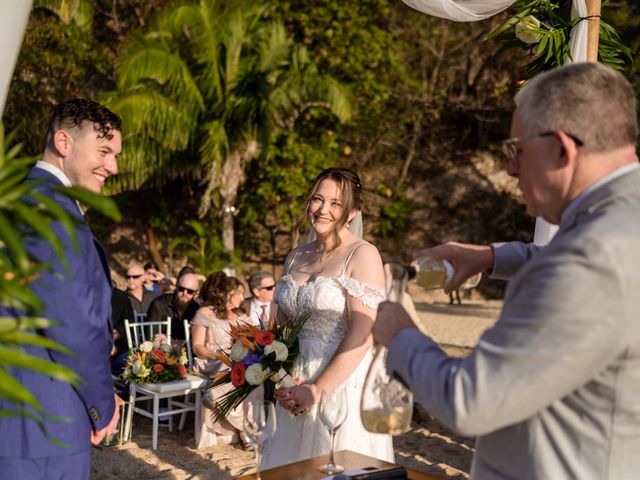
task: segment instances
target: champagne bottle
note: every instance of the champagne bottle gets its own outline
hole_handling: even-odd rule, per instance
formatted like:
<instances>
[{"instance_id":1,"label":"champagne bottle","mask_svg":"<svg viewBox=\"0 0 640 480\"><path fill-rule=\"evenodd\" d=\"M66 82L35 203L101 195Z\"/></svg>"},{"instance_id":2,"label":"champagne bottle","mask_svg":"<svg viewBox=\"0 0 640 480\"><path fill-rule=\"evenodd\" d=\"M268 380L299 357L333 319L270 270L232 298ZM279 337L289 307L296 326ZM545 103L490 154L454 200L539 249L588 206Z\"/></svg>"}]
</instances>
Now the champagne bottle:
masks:
<instances>
[{"instance_id":1,"label":"champagne bottle","mask_svg":"<svg viewBox=\"0 0 640 480\"><path fill-rule=\"evenodd\" d=\"M410 266L405 267L409 278L413 280L416 284L425 289L440 289L445 287L452 279L455 273L453 265L448 260L438 260L431 257L424 256L417 258ZM457 288L464 289L468 289L477 286L481 278L481 272L467 279Z\"/></svg>"}]
</instances>

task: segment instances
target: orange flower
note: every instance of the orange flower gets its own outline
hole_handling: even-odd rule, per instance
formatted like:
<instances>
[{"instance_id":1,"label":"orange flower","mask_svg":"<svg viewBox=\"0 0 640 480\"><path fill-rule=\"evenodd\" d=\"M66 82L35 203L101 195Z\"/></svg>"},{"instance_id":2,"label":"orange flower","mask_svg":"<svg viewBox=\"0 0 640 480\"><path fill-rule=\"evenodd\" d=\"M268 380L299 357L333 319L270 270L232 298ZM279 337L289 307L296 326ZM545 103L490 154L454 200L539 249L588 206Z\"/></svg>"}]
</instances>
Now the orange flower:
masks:
<instances>
[{"instance_id":1,"label":"orange flower","mask_svg":"<svg viewBox=\"0 0 640 480\"><path fill-rule=\"evenodd\" d=\"M272 343L275 339L275 334L269 330L259 330L254 337L257 344L263 347Z\"/></svg>"},{"instance_id":2,"label":"orange flower","mask_svg":"<svg viewBox=\"0 0 640 480\"><path fill-rule=\"evenodd\" d=\"M241 337L252 337L260 330L257 326L251 325L247 323L242 323L240 324L234 324L230 325L230 334L234 342Z\"/></svg>"},{"instance_id":3,"label":"orange flower","mask_svg":"<svg viewBox=\"0 0 640 480\"><path fill-rule=\"evenodd\" d=\"M214 373L210 375L210 378L214 380L218 380L226 377L230 375L230 371L228 369L227 371L219 372Z\"/></svg>"},{"instance_id":4,"label":"orange flower","mask_svg":"<svg viewBox=\"0 0 640 480\"><path fill-rule=\"evenodd\" d=\"M163 365L159 364L156 364L152 366L153 370L154 371L158 373L162 372L164 369Z\"/></svg>"},{"instance_id":5,"label":"orange flower","mask_svg":"<svg viewBox=\"0 0 640 480\"><path fill-rule=\"evenodd\" d=\"M166 353L163 350L159 349L153 349L151 352L151 357L158 362L162 363L166 363L167 357Z\"/></svg>"},{"instance_id":6,"label":"orange flower","mask_svg":"<svg viewBox=\"0 0 640 480\"><path fill-rule=\"evenodd\" d=\"M230 367L232 366L232 362L227 355L223 352L216 352L212 354L215 358L219 360L226 365Z\"/></svg>"},{"instance_id":7,"label":"orange flower","mask_svg":"<svg viewBox=\"0 0 640 480\"><path fill-rule=\"evenodd\" d=\"M251 351L255 352L256 348L256 347L248 338L244 336L240 336L240 339L242 343L245 347Z\"/></svg>"},{"instance_id":8,"label":"orange flower","mask_svg":"<svg viewBox=\"0 0 640 480\"><path fill-rule=\"evenodd\" d=\"M176 365L178 361L176 358L167 357L165 363L170 366Z\"/></svg>"},{"instance_id":9,"label":"orange flower","mask_svg":"<svg viewBox=\"0 0 640 480\"><path fill-rule=\"evenodd\" d=\"M238 387L242 386L245 382L245 368L242 362L237 362L239 363L234 364L231 370L231 382L234 387Z\"/></svg>"}]
</instances>

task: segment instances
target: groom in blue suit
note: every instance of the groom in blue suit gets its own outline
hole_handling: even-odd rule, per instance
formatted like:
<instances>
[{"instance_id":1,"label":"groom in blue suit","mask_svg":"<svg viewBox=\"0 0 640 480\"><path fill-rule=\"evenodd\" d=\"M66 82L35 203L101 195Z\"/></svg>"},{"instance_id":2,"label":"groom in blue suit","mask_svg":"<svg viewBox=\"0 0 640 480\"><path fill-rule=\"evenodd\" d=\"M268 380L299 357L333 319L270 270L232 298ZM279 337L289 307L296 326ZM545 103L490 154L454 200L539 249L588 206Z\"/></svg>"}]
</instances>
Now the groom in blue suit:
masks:
<instances>
[{"instance_id":1,"label":"groom in blue suit","mask_svg":"<svg viewBox=\"0 0 640 480\"><path fill-rule=\"evenodd\" d=\"M37 238L28 239L25 246L33 257L52 266L52 270L43 272L32 285L33 292L44 302L43 317L60 322L57 326L43 330L42 334L63 344L75 353L75 357L43 348L25 347L28 353L69 367L80 375L83 382L76 388L29 370L15 369L10 372L35 395L46 413L67 418L67 422L46 421L47 434L67 444L63 446L55 445L45 436L36 423L26 418L0 418L0 478L7 480L19 479L24 480L88 479L90 470L90 444L97 445L114 430L119 417L110 369L109 357L113 342L110 320L111 287L109 269L105 252L92 233L77 202L55 191L56 186L78 186L99 193L107 177L117 173L117 158L121 150L121 120L106 108L92 101L74 98L55 107L49 128L45 152L28 175L27 181L41 181L36 188L57 203L76 220L76 232L79 248L75 247L61 224L53 224L56 235L65 244L64 255L69 269L63 266L47 241ZM14 410L13 406L0 398L0 409Z\"/></svg>"}]
</instances>

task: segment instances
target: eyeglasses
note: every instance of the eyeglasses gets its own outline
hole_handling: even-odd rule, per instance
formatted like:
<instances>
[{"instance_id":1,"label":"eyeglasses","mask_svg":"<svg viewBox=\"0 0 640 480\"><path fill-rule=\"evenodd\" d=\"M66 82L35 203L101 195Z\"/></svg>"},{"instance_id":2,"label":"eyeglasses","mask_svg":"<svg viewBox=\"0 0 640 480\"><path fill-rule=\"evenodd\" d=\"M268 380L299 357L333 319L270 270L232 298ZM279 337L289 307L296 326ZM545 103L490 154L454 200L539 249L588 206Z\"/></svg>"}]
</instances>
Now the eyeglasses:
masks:
<instances>
[{"instance_id":1,"label":"eyeglasses","mask_svg":"<svg viewBox=\"0 0 640 480\"><path fill-rule=\"evenodd\" d=\"M127 274L126 277L128 279L137 279L143 276L145 274L141 274L133 275Z\"/></svg>"},{"instance_id":2,"label":"eyeglasses","mask_svg":"<svg viewBox=\"0 0 640 480\"><path fill-rule=\"evenodd\" d=\"M522 138L514 137L507 139L502 142L502 149L508 164L512 164L516 163L521 152L519 145L522 141L555 135L557 131L547 131L536 135ZM576 136L570 133L564 132L567 136L573 140L578 147L584 146L584 142Z\"/></svg>"},{"instance_id":3,"label":"eyeglasses","mask_svg":"<svg viewBox=\"0 0 640 480\"><path fill-rule=\"evenodd\" d=\"M275 288L275 284L272 284L272 285L261 287L257 287L258 290L266 290L270 291L274 289Z\"/></svg>"},{"instance_id":4,"label":"eyeglasses","mask_svg":"<svg viewBox=\"0 0 640 480\"><path fill-rule=\"evenodd\" d=\"M177 291L180 292L191 294L193 294L197 291L194 289L192 289L181 286L177 286Z\"/></svg>"}]
</instances>

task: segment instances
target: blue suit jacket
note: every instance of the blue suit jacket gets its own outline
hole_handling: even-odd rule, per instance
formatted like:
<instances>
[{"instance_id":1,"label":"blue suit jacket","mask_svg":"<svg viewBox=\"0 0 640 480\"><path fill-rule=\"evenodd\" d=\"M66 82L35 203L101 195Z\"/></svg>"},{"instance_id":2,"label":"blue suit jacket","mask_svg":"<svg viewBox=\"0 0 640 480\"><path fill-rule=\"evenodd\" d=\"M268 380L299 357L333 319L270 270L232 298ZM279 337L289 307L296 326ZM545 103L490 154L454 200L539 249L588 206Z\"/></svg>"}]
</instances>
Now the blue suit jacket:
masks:
<instances>
[{"instance_id":1,"label":"blue suit jacket","mask_svg":"<svg viewBox=\"0 0 640 480\"><path fill-rule=\"evenodd\" d=\"M71 356L55 351L32 347L25 348L28 353L70 367L82 377L83 383L77 388L29 370L16 369L12 371L18 380L35 395L46 413L71 418L70 422L46 422L48 433L67 444L67 449L54 445L43 434L36 423L25 418L0 418L0 457L34 458L66 455L90 449L90 428L103 429L111 420L115 407L109 357L113 339L110 325L111 299L111 284L108 264L104 251L84 220L78 206L73 200L53 191L52 187L61 186L60 180L45 170L33 168L26 180L43 179L37 188L43 193L53 199L78 220L76 231L79 249L74 248L60 223L56 222L51 226L65 245L64 254L69 267L66 271L47 241L37 238L29 238L24 245L36 259L52 264L53 270L42 273L32 286L33 291L44 301L43 317L60 322L59 326L42 330L42 334L69 347L77 356ZM12 405L0 398L0 409L15 409ZM0 311L1 316L7 315L7 311Z\"/></svg>"}]
</instances>

